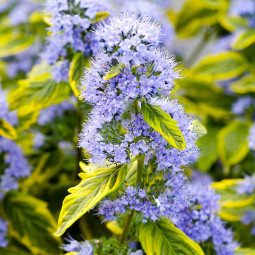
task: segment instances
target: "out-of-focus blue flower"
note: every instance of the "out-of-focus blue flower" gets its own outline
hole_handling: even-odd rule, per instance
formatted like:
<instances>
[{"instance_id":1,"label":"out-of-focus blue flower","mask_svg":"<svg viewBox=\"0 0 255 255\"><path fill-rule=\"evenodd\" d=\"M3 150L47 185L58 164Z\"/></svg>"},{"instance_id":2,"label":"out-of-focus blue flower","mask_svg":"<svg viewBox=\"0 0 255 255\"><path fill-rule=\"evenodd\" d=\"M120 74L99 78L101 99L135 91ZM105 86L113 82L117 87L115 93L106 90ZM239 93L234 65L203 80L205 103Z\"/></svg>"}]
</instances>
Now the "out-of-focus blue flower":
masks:
<instances>
[{"instance_id":1,"label":"out-of-focus blue flower","mask_svg":"<svg viewBox=\"0 0 255 255\"><path fill-rule=\"evenodd\" d=\"M255 223L255 211L249 211L251 212L247 212L243 217L241 220L243 224L247 225L251 223ZM255 235L255 224L254 224L251 230L251 234L254 235Z\"/></svg>"},{"instance_id":2,"label":"out-of-focus blue flower","mask_svg":"<svg viewBox=\"0 0 255 255\"><path fill-rule=\"evenodd\" d=\"M33 139L34 147L35 149L39 149L44 145L45 139L46 138L42 133L36 132L34 135Z\"/></svg>"},{"instance_id":3,"label":"out-of-focus blue flower","mask_svg":"<svg viewBox=\"0 0 255 255\"><path fill-rule=\"evenodd\" d=\"M209 186L194 182L192 183L190 188L191 204L190 208L186 208L182 213L183 220L178 222L178 227L193 240L197 242L203 242L210 241L214 244L214 249L217 255L234 255L234 250L239 246L233 239L233 234L231 230L226 228L224 223L221 220L217 214L219 210L219 203L220 195L217 195Z\"/></svg>"},{"instance_id":4,"label":"out-of-focus blue flower","mask_svg":"<svg viewBox=\"0 0 255 255\"><path fill-rule=\"evenodd\" d=\"M240 115L244 113L251 105L255 105L255 101L252 97L248 96L243 96L245 97L240 97L232 106L232 112L235 114Z\"/></svg>"},{"instance_id":5,"label":"out-of-focus blue flower","mask_svg":"<svg viewBox=\"0 0 255 255\"><path fill-rule=\"evenodd\" d=\"M234 33L224 36L222 36L222 37L218 39L213 47L212 52L213 53L218 54L216 53L221 53L221 52L230 50L231 46L231 44L233 41L236 35L236 33Z\"/></svg>"},{"instance_id":6,"label":"out-of-focus blue flower","mask_svg":"<svg viewBox=\"0 0 255 255\"><path fill-rule=\"evenodd\" d=\"M244 194L251 195L255 190L255 174L254 174L250 176L246 176L244 180L245 181L243 181L238 185L237 190L239 194Z\"/></svg>"},{"instance_id":7,"label":"out-of-focus blue flower","mask_svg":"<svg viewBox=\"0 0 255 255\"><path fill-rule=\"evenodd\" d=\"M68 58L68 52L82 52L86 56L92 56L97 47L97 42L94 38L94 34L90 31L95 28L95 24L97 20L96 14L100 12L108 12L110 7L102 0L95 1L89 0L77 0L79 1L71 0L70 1L64 0L46 0L46 11L52 15L51 20L52 26L48 29L51 33L48 39L48 45L43 54L44 59L51 65L63 58Z\"/></svg>"},{"instance_id":8,"label":"out-of-focus blue flower","mask_svg":"<svg viewBox=\"0 0 255 255\"><path fill-rule=\"evenodd\" d=\"M68 101L64 101L61 103L56 105L52 105L46 108L41 110L37 121L39 125L44 125L50 122L54 121L54 120L58 115L59 117L63 116L64 112L70 110L74 110L74 106Z\"/></svg>"},{"instance_id":9,"label":"out-of-focus blue flower","mask_svg":"<svg viewBox=\"0 0 255 255\"><path fill-rule=\"evenodd\" d=\"M62 81L68 82L68 77L70 64L68 60L61 60L63 61L58 61L53 67L51 71L51 73L53 76L56 82L58 83Z\"/></svg>"},{"instance_id":10,"label":"out-of-focus blue flower","mask_svg":"<svg viewBox=\"0 0 255 255\"><path fill-rule=\"evenodd\" d=\"M38 10L41 6L42 5L38 2L30 0L4 0L0 5L0 13L7 11L9 12L10 23L14 26L26 23L28 20L30 15L36 10Z\"/></svg>"},{"instance_id":11,"label":"out-of-focus blue flower","mask_svg":"<svg viewBox=\"0 0 255 255\"><path fill-rule=\"evenodd\" d=\"M4 159L3 166L5 166L5 170L3 174L0 179L0 189L1 197L6 192L10 190L18 188L18 179L29 176L31 171L31 168L28 163L23 154L21 147L16 144L15 141L10 140L0 135L0 154L4 154ZM4 93L0 86L0 119L3 119L13 125L17 124L17 117L15 112L9 112L9 106L5 99Z\"/></svg>"},{"instance_id":12,"label":"out-of-focus blue flower","mask_svg":"<svg viewBox=\"0 0 255 255\"><path fill-rule=\"evenodd\" d=\"M255 1L253 0L231 0L230 6L229 9L229 14L237 16L249 15L253 15L255 12Z\"/></svg>"},{"instance_id":13,"label":"out-of-focus blue flower","mask_svg":"<svg viewBox=\"0 0 255 255\"><path fill-rule=\"evenodd\" d=\"M10 78L14 78L19 72L26 72L30 71L33 65L34 64L38 61L37 56L38 52L40 51L41 45L37 43L36 43L33 45L27 50L19 54L9 57L8 57L5 59L7 63L7 74Z\"/></svg>"},{"instance_id":14,"label":"out-of-focus blue flower","mask_svg":"<svg viewBox=\"0 0 255 255\"><path fill-rule=\"evenodd\" d=\"M69 238L68 240L67 238L68 244L63 244L63 249L67 252L78 252L75 254L80 255L93 255L93 248L92 244L88 241L79 242L71 238Z\"/></svg>"},{"instance_id":15,"label":"out-of-focus blue flower","mask_svg":"<svg viewBox=\"0 0 255 255\"><path fill-rule=\"evenodd\" d=\"M248 140L249 144L249 148L252 150L255 150L255 123L250 127Z\"/></svg>"},{"instance_id":16,"label":"out-of-focus blue flower","mask_svg":"<svg viewBox=\"0 0 255 255\"><path fill-rule=\"evenodd\" d=\"M210 186L213 181L212 177L209 175L203 172L201 172L197 170L192 170L191 182L192 181L194 183L199 183L205 186Z\"/></svg>"},{"instance_id":17,"label":"out-of-focus blue flower","mask_svg":"<svg viewBox=\"0 0 255 255\"><path fill-rule=\"evenodd\" d=\"M0 217L0 248L3 247L7 247L8 243L8 242L6 238L7 232L8 234L7 222L5 221Z\"/></svg>"}]
</instances>

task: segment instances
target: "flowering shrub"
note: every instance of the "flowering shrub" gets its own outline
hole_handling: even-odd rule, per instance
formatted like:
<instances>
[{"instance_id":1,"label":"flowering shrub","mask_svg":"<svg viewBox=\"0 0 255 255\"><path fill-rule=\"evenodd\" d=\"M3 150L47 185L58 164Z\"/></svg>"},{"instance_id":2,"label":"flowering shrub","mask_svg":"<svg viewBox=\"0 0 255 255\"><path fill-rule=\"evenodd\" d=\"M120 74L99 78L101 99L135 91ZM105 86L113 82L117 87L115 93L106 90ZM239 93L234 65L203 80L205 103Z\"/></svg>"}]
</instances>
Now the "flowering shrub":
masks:
<instances>
[{"instance_id":1,"label":"flowering shrub","mask_svg":"<svg viewBox=\"0 0 255 255\"><path fill-rule=\"evenodd\" d=\"M156 255L171 254L194 255L230 255L255 254L255 177L254 67L255 41L255 0L185 0L181 1L139 0L135 1L111 0L2 0L0 4L1 31L0 58L0 254L69 255Z\"/></svg>"}]
</instances>

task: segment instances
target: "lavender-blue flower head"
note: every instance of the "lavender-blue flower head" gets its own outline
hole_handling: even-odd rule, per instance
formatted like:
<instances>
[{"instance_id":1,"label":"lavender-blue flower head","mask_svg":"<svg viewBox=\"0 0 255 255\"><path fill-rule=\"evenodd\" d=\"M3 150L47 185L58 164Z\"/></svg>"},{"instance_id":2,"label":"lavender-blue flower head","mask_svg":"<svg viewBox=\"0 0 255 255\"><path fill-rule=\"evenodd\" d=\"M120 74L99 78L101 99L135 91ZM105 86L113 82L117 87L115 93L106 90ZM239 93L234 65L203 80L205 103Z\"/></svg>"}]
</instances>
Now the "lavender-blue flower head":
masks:
<instances>
[{"instance_id":1,"label":"lavender-blue flower head","mask_svg":"<svg viewBox=\"0 0 255 255\"><path fill-rule=\"evenodd\" d=\"M138 20L134 14L123 14L122 16L111 18L107 24L101 23L96 32L96 37L100 44L101 50L92 61L90 69L87 67L81 89L82 98L92 105L97 105L97 110L104 114L107 118L111 119L113 114L117 114L119 110L123 110L124 105L138 97L144 97L148 98L163 95L169 95L174 86L174 80L180 77L179 73L176 69L176 64L170 56L161 52L160 50L156 49L160 43L159 38L161 31L159 27L156 23L151 23L149 17L142 17ZM118 74L110 78L107 78L107 73L115 68L119 70Z\"/></svg>"},{"instance_id":2,"label":"lavender-blue flower head","mask_svg":"<svg viewBox=\"0 0 255 255\"><path fill-rule=\"evenodd\" d=\"M217 214L219 210L219 202L220 196L216 194L213 190L206 185L204 185L201 183L192 183L190 190L191 200L191 204L190 208L186 209L182 212L183 221L179 221L178 227L186 234L192 239L197 242L203 242L210 241L214 244L214 249L217 255L234 255L234 250L238 247L237 243L233 241L233 235L230 229L226 229L225 224L222 222Z\"/></svg>"},{"instance_id":3,"label":"lavender-blue flower head","mask_svg":"<svg viewBox=\"0 0 255 255\"><path fill-rule=\"evenodd\" d=\"M74 238L69 238L68 240L67 238L68 244L63 245L63 249L67 252L77 252L74 254L79 255L93 255L93 248L92 244L88 241L79 242L73 239Z\"/></svg>"},{"instance_id":4,"label":"lavender-blue flower head","mask_svg":"<svg viewBox=\"0 0 255 255\"><path fill-rule=\"evenodd\" d=\"M177 173L169 173L165 174L161 186L163 187L161 192L156 192L151 188L147 190L143 189L139 189L132 186L127 187L124 194L120 197L114 200L107 199L102 202L99 208L98 214L104 216L104 221L111 221L116 220L118 215L123 214L128 211L134 210L143 214L143 222L152 221L156 221L162 217L166 217L175 223L179 222L181 219L180 214L183 209L189 206L189 187L185 177L181 171Z\"/></svg>"},{"instance_id":5,"label":"lavender-blue flower head","mask_svg":"<svg viewBox=\"0 0 255 255\"><path fill-rule=\"evenodd\" d=\"M165 7L161 6L161 4L156 1L142 0L137 1L135 0L128 1L118 0L114 0L114 4L118 6L118 11L124 12L128 11L131 13L137 13L139 17L140 15L147 16L151 17L152 21L153 22L157 21L161 25L162 35L160 35L160 39L161 43L167 46L171 43L172 43L175 38L175 34L173 26L170 21L166 14Z\"/></svg>"},{"instance_id":6,"label":"lavender-blue flower head","mask_svg":"<svg viewBox=\"0 0 255 255\"><path fill-rule=\"evenodd\" d=\"M95 27L95 23L99 20L96 16L100 11L105 13L109 11L109 7L104 1L80 0L47 0L46 5L46 11L52 15L51 20L52 26L48 29L51 33L48 39L48 45L43 55L49 64L53 64L62 58L68 57L69 52L82 52L86 56L91 56L97 47L97 42L94 38L94 34L90 31Z\"/></svg>"},{"instance_id":7,"label":"lavender-blue flower head","mask_svg":"<svg viewBox=\"0 0 255 255\"><path fill-rule=\"evenodd\" d=\"M3 247L7 247L8 243L6 239L6 237L8 230L7 226L7 222L5 221L0 217L0 248Z\"/></svg>"},{"instance_id":8,"label":"lavender-blue flower head","mask_svg":"<svg viewBox=\"0 0 255 255\"><path fill-rule=\"evenodd\" d=\"M131 119L121 120L118 122L110 122L109 126L102 117L94 115L92 120L84 126L83 132L80 138L80 146L86 148L87 152L91 154L91 162L103 163L107 159L117 162L124 163L129 162L130 156L137 156L139 153L146 154L146 161L155 155L157 156L158 169L163 170L169 169L170 167L179 169L190 164L190 158L197 158L198 154L198 149L196 145L197 135L192 129L192 123L193 119L187 115L177 101L164 99L153 99L149 101L155 105L160 105L163 110L172 116L173 119L176 120L186 142L186 148L181 151L170 146L166 140L156 131L151 131L150 127L143 119L142 115L131 114ZM125 132L121 133L119 125L120 125L124 128Z\"/></svg>"}]
</instances>

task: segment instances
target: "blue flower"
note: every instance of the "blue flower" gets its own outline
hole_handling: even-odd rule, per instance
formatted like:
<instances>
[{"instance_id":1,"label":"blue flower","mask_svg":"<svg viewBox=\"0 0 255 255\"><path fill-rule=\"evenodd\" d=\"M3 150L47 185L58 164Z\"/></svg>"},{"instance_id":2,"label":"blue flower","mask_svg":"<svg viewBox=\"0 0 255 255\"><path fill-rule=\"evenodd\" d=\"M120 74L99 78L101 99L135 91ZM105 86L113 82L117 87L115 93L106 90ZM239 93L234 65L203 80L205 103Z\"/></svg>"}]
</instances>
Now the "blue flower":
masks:
<instances>
[{"instance_id":1,"label":"blue flower","mask_svg":"<svg viewBox=\"0 0 255 255\"><path fill-rule=\"evenodd\" d=\"M5 221L0 217L0 247L7 247L8 243L6 239L6 237L8 230L7 226L7 222Z\"/></svg>"},{"instance_id":2,"label":"blue flower","mask_svg":"<svg viewBox=\"0 0 255 255\"><path fill-rule=\"evenodd\" d=\"M93 248L92 244L88 241L79 242L71 238L69 238L68 240L67 238L68 244L63 244L63 249L67 252L76 252L77 255L93 255Z\"/></svg>"},{"instance_id":3,"label":"blue flower","mask_svg":"<svg viewBox=\"0 0 255 255\"><path fill-rule=\"evenodd\" d=\"M182 214L183 220L178 222L177 226L187 235L193 240L197 242L206 242L210 241L214 244L214 249L217 255L234 255L234 250L239 246L233 239L233 234L231 230L225 227L225 223L221 221L221 220L217 214L219 211L220 206L219 202L220 198L220 195L216 194L214 190L207 185L205 185L200 182L193 182L190 187L190 192L191 200L190 207L183 210Z\"/></svg>"}]
</instances>

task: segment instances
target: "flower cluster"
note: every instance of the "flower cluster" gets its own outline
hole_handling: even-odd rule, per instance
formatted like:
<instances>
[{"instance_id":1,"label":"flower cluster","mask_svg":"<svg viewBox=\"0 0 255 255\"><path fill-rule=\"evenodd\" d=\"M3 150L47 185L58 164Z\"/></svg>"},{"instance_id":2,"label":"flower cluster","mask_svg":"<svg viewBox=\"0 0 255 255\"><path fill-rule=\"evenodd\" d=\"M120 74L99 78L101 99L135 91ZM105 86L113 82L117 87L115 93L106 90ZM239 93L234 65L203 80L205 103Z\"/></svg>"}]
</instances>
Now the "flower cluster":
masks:
<instances>
[{"instance_id":1,"label":"flower cluster","mask_svg":"<svg viewBox=\"0 0 255 255\"><path fill-rule=\"evenodd\" d=\"M175 173L171 172L172 173L166 173L163 180L164 182L165 189L161 189L161 191L158 195L151 186L147 192L145 189L139 189L132 186L128 186L125 191L125 194L118 198L112 201L112 200L107 199L103 201L99 208L98 214L103 215L105 221L112 221L117 219L117 216L131 210L134 210L143 214L143 222L152 221L157 221L159 218L164 217L170 218L172 222L177 223L181 220L180 213L183 209L189 206L189 187L185 177L182 172Z\"/></svg>"},{"instance_id":2,"label":"flower cluster","mask_svg":"<svg viewBox=\"0 0 255 255\"><path fill-rule=\"evenodd\" d=\"M254 0L241 0L243 1L237 0L232 0L230 5L229 12L232 15L238 16L253 15L255 12L255 4Z\"/></svg>"},{"instance_id":3,"label":"flower cluster","mask_svg":"<svg viewBox=\"0 0 255 255\"><path fill-rule=\"evenodd\" d=\"M4 154L4 166L6 166L4 173L1 177L0 188L0 197L2 197L4 193L10 190L18 188L18 179L29 176L31 171L31 168L28 163L23 154L22 148L13 141L4 137L0 136L0 154ZM1 110L0 115L0 119L4 119L6 121L10 124L13 125L17 124L17 118L15 112L9 112L9 107L5 99L4 92L0 89L0 106Z\"/></svg>"},{"instance_id":4,"label":"flower cluster","mask_svg":"<svg viewBox=\"0 0 255 255\"><path fill-rule=\"evenodd\" d=\"M57 116L60 117L62 117L65 111L72 110L74 109L74 107L71 102L70 102L66 100L61 103L56 105L52 105L46 108L41 110L37 121L40 126L41 124L41 126L53 121Z\"/></svg>"},{"instance_id":5,"label":"flower cluster","mask_svg":"<svg viewBox=\"0 0 255 255\"><path fill-rule=\"evenodd\" d=\"M165 6L155 1L145 0L141 0L137 1L133 0L126 2L128 1L122 0L115 0L114 2L115 6L117 6L119 11L124 12L128 11L131 13L137 13L139 17L141 15L142 15L151 17L152 21L153 22L157 21L156 22L160 23L161 27L162 33L159 38L161 43L167 46L171 43L172 43L175 38L175 34L174 29L172 25L169 20L165 11Z\"/></svg>"},{"instance_id":6,"label":"flower cluster","mask_svg":"<svg viewBox=\"0 0 255 255\"><path fill-rule=\"evenodd\" d=\"M96 123L94 120L85 126L80 144L83 147L92 155L91 161L103 163L107 158L116 162L124 163L129 162L131 156L136 156L140 153L145 155L147 160L155 154L157 157L158 169L167 169L171 167L178 168L182 166L186 166L192 162L190 161L198 156L198 149L195 143L197 139L197 134L192 129L192 118L185 114L183 108L175 100L159 99L149 101L156 105L160 105L163 110L172 116L173 119L177 121L180 129L181 130L186 142L186 149L181 151L170 146L164 138L156 131L152 131L149 125L144 120L142 115L131 114L131 120L128 119L117 122L127 131L123 133L113 130L112 123L111 124L111 131L107 124L101 124L99 119ZM115 124L117 129L119 125Z\"/></svg>"},{"instance_id":7,"label":"flower cluster","mask_svg":"<svg viewBox=\"0 0 255 255\"><path fill-rule=\"evenodd\" d=\"M237 115L241 115L242 114L248 109L249 109L249 107L253 105L254 107L255 105L255 101L252 97L248 96L245 96L240 98L233 104L232 108L232 112Z\"/></svg>"},{"instance_id":8,"label":"flower cluster","mask_svg":"<svg viewBox=\"0 0 255 255\"><path fill-rule=\"evenodd\" d=\"M70 237L67 241L69 242L63 246L63 249L67 252L77 252L74 254L79 255L94 255L93 248L92 244L88 241L79 242L71 238Z\"/></svg>"},{"instance_id":9,"label":"flower cluster","mask_svg":"<svg viewBox=\"0 0 255 255\"><path fill-rule=\"evenodd\" d=\"M2 13L6 11L8 11L10 21L11 25L15 26L18 25L23 24L27 22L29 17L33 12L41 7L41 6L38 2L34 1L26 0L10 0L2 2L1 1L0 9L0 13Z\"/></svg>"},{"instance_id":10,"label":"flower cluster","mask_svg":"<svg viewBox=\"0 0 255 255\"><path fill-rule=\"evenodd\" d=\"M100 0L96 1L88 0L47 0L46 5L46 10L51 16L50 22L52 26L49 29L51 34L48 39L48 44L43 54L43 58L51 65L64 58L65 59L70 60L70 54L73 52L81 52L86 56L91 56L95 53L98 43L95 39L92 31L95 27L95 25L102 15L109 16L109 7L104 1ZM65 68L69 65L68 61L63 62L61 61L58 68L54 68L53 73L57 78L57 80L66 81L66 75L61 68ZM96 16L101 13L101 16ZM64 73L64 76L60 76Z\"/></svg>"},{"instance_id":11,"label":"flower cluster","mask_svg":"<svg viewBox=\"0 0 255 255\"><path fill-rule=\"evenodd\" d=\"M0 248L3 247L7 247L8 241L7 243L6 236L8 231L7 226L7 222L5 221L0 217Z\"/></svg>"},{"instance_id":12,"label":"flower cluster","mask_svg":"<svg viewBox=\"0 0 255 255\"><path fill-rule=\"evenodd\" d=\"M195 182L191 184L190 192L191 200L191 206L183 211L181 214L183 218L183 220L179 222L178 227L192 239L197 242L203 242L210 241L214 244L214 249L217 255L234 255L234 250L238 247L237 243L233 241L233 235L231 230L226 228L224 223L221 220L217 214L219 210L219 202L220 196L218 195L208 186L198 182L198 183Z\"/></svg>"},{"instance_id":13,"label":"flower cluster","mask_svg":"<svg viewBox=\"0 0 255 255\"><path fill-rule=\"evenodd\" d=\"M251 195L255 190L255 174L254 174L250 176L246 176L243 182L241 182L238 186L237 190L239 194L244 194Z\"/></svg>"},{"instance_id":14,"label":"flower cluster","mask_svg":"<svg viewBox=\"0 0 255 255\"><path fill-rule=\"evenodd\" d=\"M241 194L253 195L255 191L255 174L254 174L250 176L246 176L244 180L238 185L237 190L238 193ZM249 211L248 210L241 220L243 224L247 225L251 223L255 223L255 211ZM251 234L255 235L255 224L254 224L251 230Z\"/></svg>"},{"instance_id":15,"label":"flower cluster","mask_svg":"<svg viewBox=\"0 0 255 255\"><path fill-rule=\"evenodd\" d=\"M30 71L34 63L35 64L37 60L36 54L37 56L38 51L40 51L41 47L41 46L38 42L30 47L25 51L16 55L5 58L8 64L7 66L7 70L6 70L9 77L12 78L16 77L19 72L26 72Z\"/></svg>"}]
</instances>

